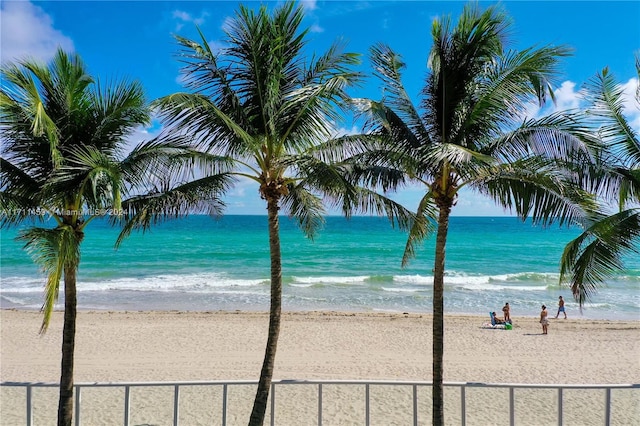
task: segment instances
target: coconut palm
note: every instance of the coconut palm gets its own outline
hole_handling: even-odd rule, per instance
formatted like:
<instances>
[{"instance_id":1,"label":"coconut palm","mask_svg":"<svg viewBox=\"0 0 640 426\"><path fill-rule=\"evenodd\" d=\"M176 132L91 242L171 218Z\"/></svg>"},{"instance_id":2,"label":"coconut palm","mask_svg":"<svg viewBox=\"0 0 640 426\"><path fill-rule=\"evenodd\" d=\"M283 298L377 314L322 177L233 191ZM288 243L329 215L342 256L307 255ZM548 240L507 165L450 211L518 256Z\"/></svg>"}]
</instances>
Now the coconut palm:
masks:
<instances>
[{"instance_id":1,"label":"coconut palm","mask_svg":"<svg viewBox=\"0 0 640 426\"><path fill-rule=\"evenodd\" d=\"M325 161L323 142L335 134L334 125L340 117L338 108L347 98L346 89L360 80L360 75L350 69L359 62L357 55L343 52L343 45L336 42L323 55L309 59L304 56L307 30L300 27L303 17L302 8L288 2L272 10L272 14L263 6L256 12L241 6L226 30L225 47L214 52L201 32L201 43L176 36L182 50L180 58L185 64L185 83L192 93L176 93L154 102L167 129L159 138L171 141L190 140L214 162L221 166L215 171L200 170L201 177L192 181L225 177L230 185L234 183L230 178L245 179L257 183L259 196L266 202L269 239L271 296L267 345L250 421L251 425L261 425L264 420L273 371L281 320L282 298L282 273L279 225L279 213L285 213L297 220L303 232L311 238L322 224L326 201L329 207L342 209L347 216L356 210L384 213L402 226L407 226L412 217L409 211L372 191L350 185L347 179L348 167ZM127 232L145 226L158 215L147 213L145 200L132 206Z\"/></svg>"},{"instance_id":2,"label":"coconut palm","mask_svg":"<svg viewBox=\"0 0 640 426\"><path fill-rule=\"evenodd\" d=\"M17 234L46 275L41 334L46 331L59 294L60 280L64 278L64 320L58 420L58 425L71 425L73 409L73 373L77 300L76 282L82 244L88 224L96 217L120 213L123 198L129 188L144 181L146 169L170 164L169 158L180 151L160 144L142 144L127 154L128 138L136 128L149 122L150 114L141 85L136 82L122 81L102 86L89 75L80 57L59 50L49 65L32 60L23 60L3 67L0 94L0 128L2 132L2 151L0 159L0 206L3 226L27 225Z\"/></svg>"},{"instance_id":3,"label":"coconut palm","mask_svg":"<svg viewBox=\"0 0 640 426\"><path fill-rule=\"evenodd\" d=\"M540 119L524 118L527 106L532 99L542 104L548 96L554 96L551 89L558 72L559 59L569 53L567 48L551 46L514 51L507 49L509 20L498 7L489 7L483 12L474 5L467 5L455 27L448 16L435 20L432 27L433 44L428 61L429 70L421 94L420 107L415 107L402 82L403 59L388 46L379 44L371 48L373 70L383 83L383 100L355 99L354 104L362 111L365 121L364 134L342 138L350 147L359 146L361 152L353 154L355 180L380 181L385 174L401 171L407 178L425 187L425 194L417 206L417 218L409 234L403 265L414 255L414 246L428 234L428 220L437 227L433 276L433 425L442 425L444 421L443 407L444 295L445 253L450 214L463 188L485 195L523 219L530 217L534 223L547 225L555 221L566 223L577 219L594 206L591 197L571 183L576 173L559 168L560 160L589 160L594 143L582 127L571 116L556 114Z\"/></svg>"},{"instance_id":4,"label":"coconut palm","mask_svg":"<svg viewBox=\"0 0 640 426\"><path fill-rule=\"evenodd\" d=\"M561 282L569 282L574 296L581 308L602 282L613 273L624 267L623 256L640 253L640 167L640 140L637 132L623 114L623 88L606 67L586 85L586 99L590 105L587 113L597 127L597 133L606 147L593 171L591 179L584 182L590 190L598 192L601 196L617 205L618 211L609 215L602 212L595 213L589 217L583 233L566 245L561 261ZM636 107L640 110L640 82L634 97ZM640 81L640 56L636 56L636 70Z\"/></svg>"}]
</instances>

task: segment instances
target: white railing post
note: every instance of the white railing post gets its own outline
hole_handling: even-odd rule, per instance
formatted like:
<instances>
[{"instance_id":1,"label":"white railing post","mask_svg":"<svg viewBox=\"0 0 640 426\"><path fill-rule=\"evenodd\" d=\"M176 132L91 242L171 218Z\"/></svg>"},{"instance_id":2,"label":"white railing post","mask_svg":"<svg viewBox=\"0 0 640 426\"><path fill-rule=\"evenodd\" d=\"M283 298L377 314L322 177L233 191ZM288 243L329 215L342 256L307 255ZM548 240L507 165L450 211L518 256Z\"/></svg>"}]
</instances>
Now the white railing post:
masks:
<instances>
[{"instance_id":1,"label":"white railing post","mask_svg":"<svg viewBox=\"0 0 640 426\"><path fill-rule=\"evenodd\" d=\"M365 384L365 424L366 426L370 426L370 386L367 382L367 384Z\"/></svg>"},{"instance_id":2,"label":"white railing post","mask_svg":"<svg viewBox=\"0 0 640 426\"><path fill-rule=\"evenodd\" d=\"M611 422L611 388L607 388L605 392L605 426L610 426Z\"/></svg>"},{"instance_id":3,"label":"white railing post","mask_svg":"<svg viewBox=\"0 0 640 426\"><path fill-rule=\"evenodd\" d=\"M227 422L227 399L228 385L224 383L223 388L222 409L222 426L226 426Z\"/></svg>"},{"instance_id":4,"label":"white railing post","mask_svg":"<svg viewBox=\"0 0 640 426\"><path fill-rule=\"evenodd\" d=\"M124 413L124 423L123 421L124 426L130 426L130 386L126 384L125 389L125 399L124 404L125 402Z\"/></svg>"},{"instance_id":5,"label":"white railing post","mask_svg":"<svg viewBox=\"0 0 640 426\"><path fill-rule=\"evenodd\" d=\"M323 390L322 383L319 383L318 386L318 426L322 426L322 402Z\"/></svg>"},{"instance_id":6,"label":"white railing post","mask_svg":"<svg viewBox=\"0 0 640 426\"><path fill-rule=\"evenodd\" d=\"M466 424L466 386L464 383L461 387L461 426L465 426Z\"/></svg>"},{"instance_id":7,"label":"white railing post","mask_svg":"<svg viewBox=\"0 0 640 426\"><path fill-rule=\"evenodd\" d=\"M558 388L558 425L561 426L563 425L563 390L560 386L560 388Z\"/></svg>"},{"instance_id":8,"label":"white railing post","mask_svg":"<svg viewBox=\"0 0 640 426\"><path fill-rule=\"evenodd\" d=\"M74 409L75 413L75 426L80 426L80 411L81 391L81 387L77 386L74 386L76 392L75 395L75 405Z\"/></svg>"},{"instance_id":9,"label":"white railing post","mask_svg":"<svg viewBox=\"0 0 640 426\"><path fill-rule=\"evenodd\" d=\"M274 416L275 408L275 384L273 381L271 384L271 403L270 408L271 412L270 419L270 424L271 426L275 426L275 420Z\"/></svg>"},{"instance_id":10,"label":"white railing post","mask_svg":"<svg viewBox=\"0 0 640 426\"><path fill-rule=\"evenodd\" d=\"M418 425L418 409L417 390L417 386L415 383L413 386L413 425L416 426Z\"/></svg>"},{"instance_id":11,"label":"white railing post","mask_svg":"<svg viewBox=\"0 0 640 426\"><path fill-rule=\"evenodd\" d=\"M510 422L510 426L515 426L515 399L514 392L515 394L515 390L512 386L510 387L509 388L509 402Z\"/></svg>"},{"instance_id":12,"label":"white railing post","mask_svg":"<svg viewBox=\"0 0 640 426\"><path fill-rule=\"evenodd\" d=\"M29 426L33 426L33 416L32 393L32 386L30 383L28 386L27 384L26 395L26 425Z\"/></svg>"},{"instance_id":13,"label":"white railing post","mask_svg":"<svg viewBox=\"0 0 640 426\"><path fill-rule=\"evenodd\" d=\"M174 426L178 426L179 422L179 385L177 384L175 385L174 386L174 394L173 415L174 413L173 420L173 424Z\"/></svg>"}]
</instances>

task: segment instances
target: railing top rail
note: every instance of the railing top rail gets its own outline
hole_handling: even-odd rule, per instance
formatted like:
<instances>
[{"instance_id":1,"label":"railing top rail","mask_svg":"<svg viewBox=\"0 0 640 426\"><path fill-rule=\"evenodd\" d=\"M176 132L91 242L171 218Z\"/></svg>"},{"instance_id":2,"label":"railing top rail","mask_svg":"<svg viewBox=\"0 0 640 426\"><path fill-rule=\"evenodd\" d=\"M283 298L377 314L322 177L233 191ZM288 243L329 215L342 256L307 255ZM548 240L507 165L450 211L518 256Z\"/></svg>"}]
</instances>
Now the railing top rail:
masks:
<instances>
[{"instance_id":1,"label":"railing top rail","mask_svg":"<svg viewBox=\"0 0 640 426\"><path fill-rule=\"evenodd\" d=\"M630 384L543 384L521 383L497 383L475 382L445 382L443 386L452 386L509 388L582 389L611 389L640 388L640 383ZM132 382L87 382L75 383L75 387L113 387L166 386L193 386L236 385L257 385L257 380L235 380L231 381L218 380L214 381L198 381ZM428 381L403 381L381 380L312 380L280 379L271 381L275 385L314 385L318 384L327 385L369 385L392 386L431 386L432 382ZM47 382L1 382L0 386L25 387L58 387L59 383Z\"/></svg>"}]
</instances>

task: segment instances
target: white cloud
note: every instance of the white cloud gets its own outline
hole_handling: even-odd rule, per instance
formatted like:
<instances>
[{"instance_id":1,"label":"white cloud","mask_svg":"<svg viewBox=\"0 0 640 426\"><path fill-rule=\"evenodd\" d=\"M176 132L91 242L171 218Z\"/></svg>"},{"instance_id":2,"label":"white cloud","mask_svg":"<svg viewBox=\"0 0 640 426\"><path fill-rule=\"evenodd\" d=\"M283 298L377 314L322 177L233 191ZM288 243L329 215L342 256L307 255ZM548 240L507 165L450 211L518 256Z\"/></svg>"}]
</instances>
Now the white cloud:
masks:
<instances>
[{"instance_id":1,"label":"white cloud","mask_svg":"<svg viewBox=\"0 0 640 426\"><path fill-rule=\"evenodd\" d=\"M561 86L553 91L555 98L555 103L550 101L541 107L538 105L537 101L532 101L526 104L524 111L518 114L522 119L540 118L555 112L579 108L581 105L581 99L579 90L576 90L576 83L570 81L566 81L561 84Z\"/></svg>"},{"instance_id":2,"label":"white cloud","mask_svg":"<svg viewBox=\"0 0 640 426\"><path fill-rule=\"evenodd\" d=\"M316 24L311 25L310 30L313 33L320 33L324 32L324 28L319 25L320 24L314 23Z\"/></svg>"},{"instance_id":3,"label":"white cloud","mask_svg":"<svg viewBox=\"0 0 640 426\"><path fill-rule=\"evenodd\" d=\"M208 42L209 46L214 55L217 54L227 46L222 42L215 40L211 40L209 41Z\"/></svg>"},{"instance_id":4,"label":"white cloud","mask_svg":"<svg viewBox=\"0 0 640 426\"><path fill-rule=\"evenodd\" d=\"M332 137L339 137L349 135L353 135L360 134L362 131L355 125L354 125L349 129L342 127L340 127L336 128Z\"/></svg>"},{"instance_id":5,"label":"white cloud","mask_svg":"<svg viewBox=\"0 0 640 426\"><path fill-rule=\"evenodd\" d=\"M640 81L636 78L632 78L622 85L623 91L623 112L629 121L632 128L640 135L640 105L636 96L636 95Z\"/></svg>"},{"instance_id":6,"label":"white cloud","mask_svg":"<svg viewBox=\"0 0 640 426\"><path fill-rule=\"evenodd\" d=\"M7 1L2 3L0 10L0 62L5 62L28 57L47 62L52 58L59 47L68 52L73 51L74 47L73 41L53 26L53 20L39 7L27 1Z\"/></svg>"},{"instance_id":7,"label":"white cloud","mask_svg":"<svg viewBox=\"0 0 640 426\"><path fill-rule=\"evenodd\" d=\"M553 90L556 98L556 102L555 111L561 111L578 108L580 105L580 96L579 91L576 91L576 83L570 81L566 81L561 84L560 88Z\"/></svg>"},{"instance_id":8,"label":"white cloud","mask_svg":"<svg viewBox=\"0 0 640 426\"><path fill-rule=\"evenodd\" d=\"M200 16L196 18L189 13L185 11L179 10L174 10L172 15L174 19L181 21L176 24L175 31L179 31L184 27L184 23L193 23L198 26L203 24L209 15L209 13L205 11L201 12Z\"/></svg>"},{"instance_id":9,"label":"white cloud","mask_svg":"<svg viewBox=\"0 0 640 426\"><path fill-rule=\"evenodd\" d=\"M187 79L185 74L181 73L175 78L175 82L180 85L183 86L187 83Z\"/></svg>"},{"instance_id":10,"label":"white cloud","mask_svg":"<svg viewBox=\"0 0 640 426\"><path fill-rule=\"evenodd\" d=\"M305 10L310 11L316 10L317 8L317 1L315 0L302 0L301 3L301 4Z\"/></svg>"},{"instance_id":11,"label":"white cloud","mask_svg":"<svg viewBox=\"0 0 640 426\"><path fill-rule=\"evenodd\" d=\"M190 22L192 19L190 14L184 11L176 10L173 13L173 17L181 20L186 22Z\"/></svg>"}]
</instances>

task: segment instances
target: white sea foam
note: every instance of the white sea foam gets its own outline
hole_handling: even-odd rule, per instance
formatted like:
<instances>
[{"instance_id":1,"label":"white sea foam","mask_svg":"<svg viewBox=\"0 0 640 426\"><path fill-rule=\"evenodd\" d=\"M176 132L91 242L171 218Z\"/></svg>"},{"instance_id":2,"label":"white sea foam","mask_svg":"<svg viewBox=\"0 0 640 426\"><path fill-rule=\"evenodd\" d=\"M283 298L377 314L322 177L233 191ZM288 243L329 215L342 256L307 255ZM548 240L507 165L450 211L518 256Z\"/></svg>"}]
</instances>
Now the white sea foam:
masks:
<instances>
[{"instance_id":1,"label":"white sea foam","mask_svg":"<svg viewBox=\"0 0 640 426\"><path fill-rule=\"evenodd\" d=\"M93 281L87 281L79 280L77 286L79 292L94 291L98 292L113 291L170 291L189 290L214 292L220 288L261 286L269 280L255 279L243 279L231 278L223 274L209 273L199 273L197 274L173 275L162 275L143 277L131 277ZM43 278L25 281L24 277L19 279L3 278L2 283L2 291L14 293L42 293L45 282Z\"/></svg>"},{"instance_id":2,"label":"white sea foam","mask_svg":"<svg viewBox=\"0 0 640 426\"><path fill-rule=\"evenodd\" d=\"M316 284L332 284L363 285L367 280L370 276L333 276L311 277L303 277L296 276L292 277L295 284L290 285L301 284L307 284L311 285Z\"/></svg>"},{"instance_id":3,"label":"white sea foam","mask_svg":"<svg viewBox=\"0 0 640 426\"><path fill-rule=\"evenodd\" d=\"M380 288L384 291L393 292L398 292L403 293L401 292L413 293L425 291L426 288L422 288L398 287L392 287L394 288L388 287L382 287Z\"/></svg>"},{"instance_id":4,"label":"white sea foam","mask_svg":"<svg viewBox=\"0 0 640 426\"><path fill-rule=\"evenodd\" d=\"M400 282L414 284L418 284L433 285L433 276L409 275L398 275L393 277L394 282Z\"/></svg>"}]
</instances>

